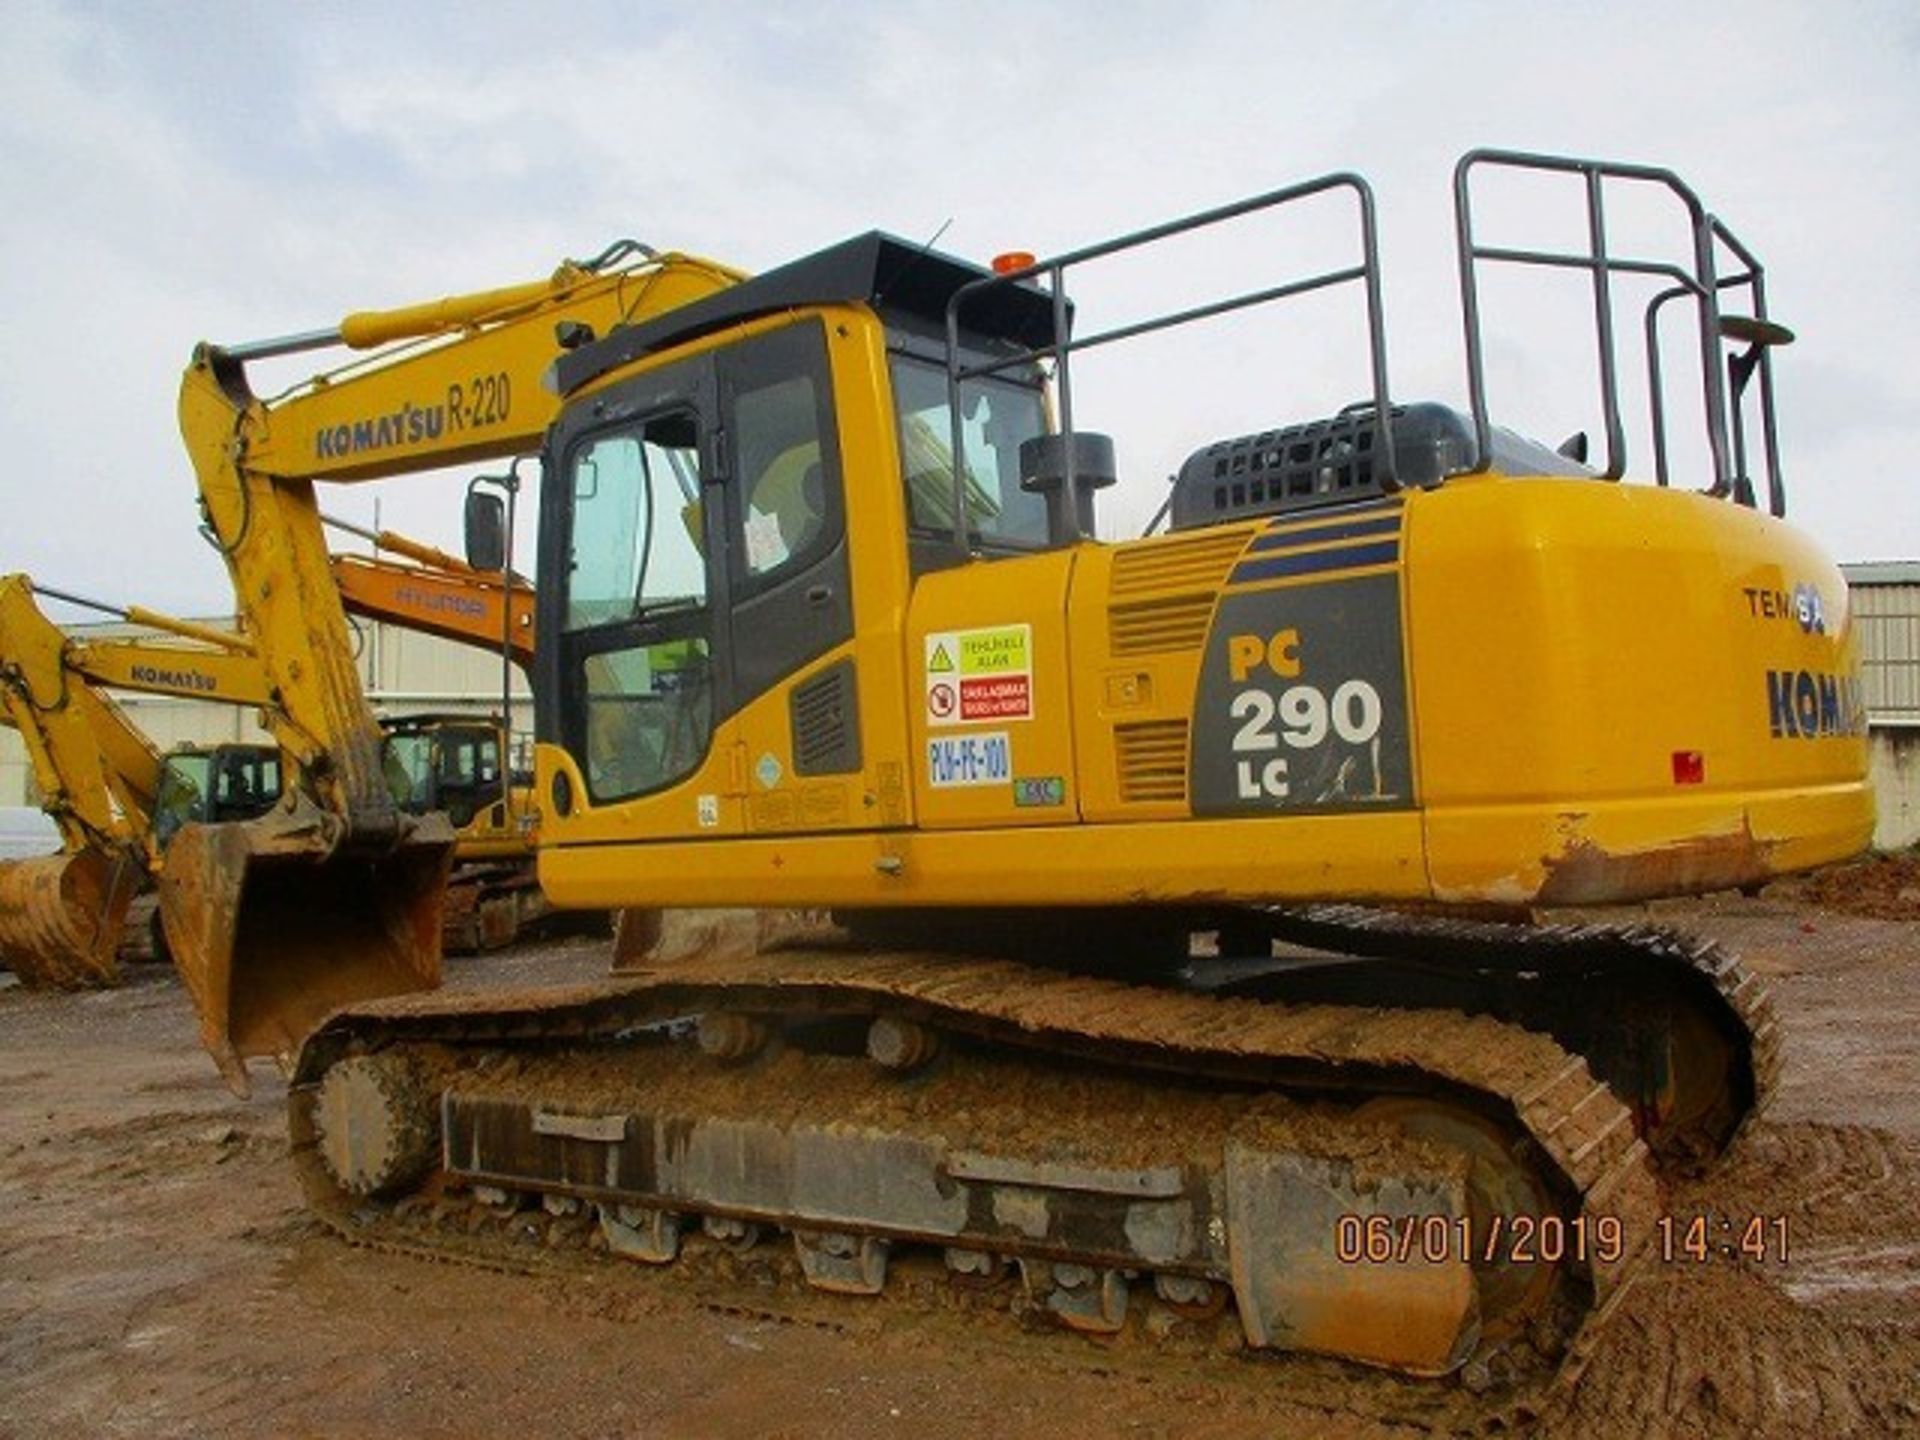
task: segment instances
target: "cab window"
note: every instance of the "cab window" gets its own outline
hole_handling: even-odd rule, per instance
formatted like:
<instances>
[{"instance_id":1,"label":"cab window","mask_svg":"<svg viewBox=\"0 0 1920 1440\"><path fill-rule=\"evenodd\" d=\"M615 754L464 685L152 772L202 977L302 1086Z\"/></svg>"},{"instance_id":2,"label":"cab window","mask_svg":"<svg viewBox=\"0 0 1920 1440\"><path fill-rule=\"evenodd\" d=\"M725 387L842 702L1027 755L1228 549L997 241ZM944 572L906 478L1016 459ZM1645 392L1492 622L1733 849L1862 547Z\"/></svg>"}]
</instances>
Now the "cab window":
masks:
<instances>
[{"instance_id":1,"label":"cab window","mask_svg":"<svg viewBox=\"0 0 1920 1440\"><path fill-rule=\"evenodd\" d=\"M712 727L711 656L703 637L688 636L589 656L584 667L587 718L585 756L588 787L596 801L636 795L662 787L695 769L707 753Z\"/></svg>"},{"instance_id":2,"label":"cab window","mask_svg":"<svg viewBox=\"0 0 1920 1440\"><path fill-rule=\"evenodd\" d=\"M812 376L798 375L737 394L734 415L743 496L741 550L746 575L756 579L800 565L818 549L827 529L827 490L820 439L818 394Z\"/></svg>"},{"instance_id":3,"label":"cab window","mask_svg":"<svg viewBox=\"0 0 1920 1440\"><path fill-rule=\"evenodd\" d=\"M668 608L700 606L706 599L706 572L699 541L700 479L696 424L692 414L678 413L655 418L638 429L612 432L589 440L575 455L571 466L574 500L572 563L565 625L573 631L631 619Z\"/></svg>"},{"instance_id":4,"label":"cab window","mask_svg":"<svg viewBox=\"0 0 1920 1440\"><path fill-rule=\"evenodd\" d=\"M669 411L639 424L590 437L574 450L569 466L573 500L571 567L564 624L568 631L594 631L578 672L585 710L582 754L590 795L597 802L628 798L665 787L693 770L706 755L712 732L711 651L706 635L708 590L698 424L691 411Z\"/></svg>"},{"instance_id":5,"label":"cab window","mask_svg":"<svg viewBox=\"0 0 1920 1440\"><path fill-rule=\"evenodd\" d=\"M980 548L1039 549L1049 542L1045 496L1025 491L1020 485L1019 452L1021 442L1047 433L1047 417L1040 389L991 378L965 382L961 391L966 532L971 543ZM917 534L949 537L955 532L951 413L944 368L897 353L890 360L910 523Z\"/></svg>"}]
</instances>

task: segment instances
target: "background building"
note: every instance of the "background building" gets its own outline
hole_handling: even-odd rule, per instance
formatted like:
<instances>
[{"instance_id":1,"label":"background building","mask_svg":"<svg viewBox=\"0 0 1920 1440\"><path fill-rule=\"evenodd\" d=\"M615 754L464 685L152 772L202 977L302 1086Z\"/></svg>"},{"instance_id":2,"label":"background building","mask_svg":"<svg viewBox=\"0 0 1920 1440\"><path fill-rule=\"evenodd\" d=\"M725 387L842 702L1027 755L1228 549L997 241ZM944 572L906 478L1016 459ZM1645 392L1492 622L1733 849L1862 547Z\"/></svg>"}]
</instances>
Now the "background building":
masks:
<instances>
[{"instance_id":1,"label":"background building","mask_svg":"<svg viewBox=\"0 0 1920 1440\"><path fill-rule=\"evenodd\" d=\"M1886 850L1920 844L1920 560L1842 565L1850 590L1852 611L1860 636L1863 685L1870 729L1872 774L1879 810L1874 844Z\"/></svg>"}]
</instances>

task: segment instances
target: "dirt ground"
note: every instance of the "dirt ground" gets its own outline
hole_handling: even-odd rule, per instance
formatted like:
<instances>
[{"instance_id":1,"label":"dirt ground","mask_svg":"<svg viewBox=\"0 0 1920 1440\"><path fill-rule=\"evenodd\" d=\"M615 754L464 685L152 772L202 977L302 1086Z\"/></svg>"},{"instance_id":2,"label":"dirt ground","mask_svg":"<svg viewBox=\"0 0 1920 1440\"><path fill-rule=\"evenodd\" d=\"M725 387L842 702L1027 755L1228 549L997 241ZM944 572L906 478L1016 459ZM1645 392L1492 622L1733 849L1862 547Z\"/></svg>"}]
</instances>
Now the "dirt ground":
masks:
<instances>
[{"instance_id":1,"label":"dirt ground","mask_svg":"<svg viewBox=\"0 0 1920 1440\"><path fill-rule=\"evenodd\" d=\"M608 1261L534 1274L500 1273L350 1248L303 1212L285 1154L278 1083L239 1103L219 1087L196 1044L185 998L167 973L144 967L125 989L79 996L0 991L0 1436L906 1435L1416 1435L1432 1426L1435 1408L1400 1383L1318 1362L1267 1363L1233 1355L1169 1358L1140 1336L1113 1343L870 1300L770 1298L749 1279L725 1287ZM1535 1433L1572 1436L1920 1433L1920 894L1900 875L1653 907L1656 919L1733 943L1774 986L1790 1042L1783 1091L1712 1176L1671 1194L1675 1215L1787 1217L1789 1263L1650 1264L1627 1296L1579 1383L1548 1405ZM450 966L454 985L473 987L588 978L603 971L606 947L574 940ZM1456 1391L1446 1421L1481 1428L1491 1420ZM1866 917L1833 910L1866 894Z\"/></svg>"}]
</instances>

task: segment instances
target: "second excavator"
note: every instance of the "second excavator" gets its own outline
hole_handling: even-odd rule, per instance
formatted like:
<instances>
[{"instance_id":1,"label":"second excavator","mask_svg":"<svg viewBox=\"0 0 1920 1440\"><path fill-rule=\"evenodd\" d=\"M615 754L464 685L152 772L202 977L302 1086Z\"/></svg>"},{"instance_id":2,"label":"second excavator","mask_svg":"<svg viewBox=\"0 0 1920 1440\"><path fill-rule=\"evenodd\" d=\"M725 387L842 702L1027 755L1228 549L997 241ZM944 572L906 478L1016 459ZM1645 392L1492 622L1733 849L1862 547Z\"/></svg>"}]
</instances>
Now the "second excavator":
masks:
<instances>
[{"instance_id":1,"label":"second excavator","mask_svg":"<svg viewBox=\"0 0 1920 1440\"><path fill-rule=\"evenodd\" d=\"M104 691L119 688L247 706L264 706L269 698L243 638L139 608L115 613L170 634L175 640L72 640L40 612L26 576L0 576L0 718L20 734L45 809L59 828L62 850L52 857L0 861L0 960L28 985L68 988L116 983L126 917L177 830L187 823L227 823L257 816L277 802L280 784L278 749L274 746L238 743L157 750Z\"/></svg>"},{"instance_id":2,"label":"second excavator","mask_svg":"<svg viewBox=\"0 0 1920 1440\"><path fill-rule=\"evenodd\" d=\"M1486 913L1741 887L1859 850L1872 822L1845 586L1829 560L1784 522L1770 355L1783 342L1753 253L1670 171L1584 160L1477 151L1455 173L1471 413L1389 396L1372 191L1338 173L1000 274L873 233L750 278L690 257L621 249L526 286L348 320L320 334L196 351L180 408L207 515L285 710L298 802L267 825L189 827L192 876L168 901L198 934L204 1035L234 1083L251 1055L299 1050L289 1099L294 1158L315 1208L350 1237L436 1253L506 1255L529 1232L663 1265L689 1249L783 1243L809 1286L872 1295L905 1263L1091 1331L1225 1324L1249 1349L1305 1351L1482 1386L1576 1357L1651 1233L1664 1175L1721 1150L1774 1082L1779 1042L1763 985L1720 949L1647 928L1492 924ZM447 834L399 815L378 780L378 735L338 639L314 490L538 447L544 452L535 654L541 883L560 904L774 906L833 911L832 939L551 993L428 995ZM1094 538L1094 495L1118 478L1111 441L1075 426L1073 356L1238 309L1338 289L1359 295L1369 394L1343 411L1200 442L1172 486L1169 532L1115 544ZM1480 272L1507 262L1568 269L1593 286L1606 452L1597 465L1492 424L1480 316ZM1353 260L1158 318L1089 331L1066 297L1080 268L1258 214L1284 218L1310 203L1348 207ZM1653 484L1626 484L1615 288L1651 277L1646 333L1680 313L1698 360L1700 477L1683 487L1655 368ZM1474 234L1474 182L1487 170L1547 172L1585 191L1587 249L1491 246ZM1626 187L1676 205L1690 247L1678 261L1610 250L1603 197ZM272 403L251 394L246 366L291 350L387 345ZM334 930L290 939L271 917L298 902Z\"/></svg>"},{"instance_id":3,"label":"second excavator","mask_svg":"<svg viewBox=\"0 0 1920 1440\"><path fill-rule=\"evenodd\" d=\"M187 744L159 754L107 692L128 691L264 711L276 704L247 636L137 606L120 607L8 575L0 578L0 719L20 733L48 812L60 827L63 847L57 857L0 863L0 958L29 985L65 987L116 983L126 918L179 828L188 823L221 823L259 816L280 799L278 748L258 743ZM531 776L509 776L510 739L501 720L466 714L411 714L383 720L386 769L398 801L410 814L446 811L456 833L456 866L446 894L445 945L451 951L495 948L554 916L534 878ZM532 588L400 535L328 519L404 560L335 552L328 560L344 606L354 615L501 654L508 669L531 670ZM37 609L35 592L160 635L75 639ZM171 951L157 911L152 913L147 948L164 959Z\"/></svg>"}]
</instances>

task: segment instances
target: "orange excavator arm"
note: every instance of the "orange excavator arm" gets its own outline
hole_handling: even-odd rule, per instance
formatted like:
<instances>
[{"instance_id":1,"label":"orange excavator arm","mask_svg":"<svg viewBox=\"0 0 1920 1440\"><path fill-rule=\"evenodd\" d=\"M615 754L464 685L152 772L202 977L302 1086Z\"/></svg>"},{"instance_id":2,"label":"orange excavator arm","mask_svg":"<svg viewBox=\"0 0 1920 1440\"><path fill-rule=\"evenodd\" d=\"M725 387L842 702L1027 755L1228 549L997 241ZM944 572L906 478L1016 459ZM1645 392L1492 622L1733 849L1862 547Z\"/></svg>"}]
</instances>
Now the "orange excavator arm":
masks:
<instances>
[{"instance_id":1,"label":"orange excavator arm","mask_svg":"<svg viewBox=\"0 0 1920 1440\"><path fill-rule=\"evenodd\" d=\"M379 550L406 557L406 563L375 556L335 552L329 560L342 603L349 614L395 625L494 652L506 646L515 666L530 674L534 650L534 588L520 576L479 570L454 555L387 530L369 530L323 514L322 522L373 542Z\"/></svg>"}]
</instances>

